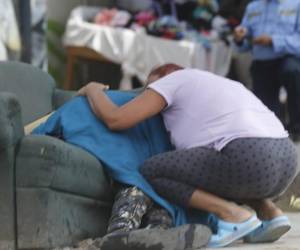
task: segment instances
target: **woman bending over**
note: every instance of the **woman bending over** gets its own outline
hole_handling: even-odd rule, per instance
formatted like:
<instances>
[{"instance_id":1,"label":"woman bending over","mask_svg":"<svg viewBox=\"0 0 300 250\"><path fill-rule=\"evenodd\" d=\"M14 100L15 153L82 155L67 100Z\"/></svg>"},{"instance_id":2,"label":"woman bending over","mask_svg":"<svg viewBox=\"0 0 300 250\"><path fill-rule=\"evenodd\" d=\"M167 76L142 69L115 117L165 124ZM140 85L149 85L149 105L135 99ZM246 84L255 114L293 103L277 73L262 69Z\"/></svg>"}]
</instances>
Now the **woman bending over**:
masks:
<instances>
[{"instance_id":1,"label":"woman bending over","mask_svg":"<svg viewBox=\"0 0 300 250\"><path fill-rule=\"evenodd\" d=\"M279 119L256 97L240 83L207 72L194 69L186 69L174 64L167 64L153 70L148 77L148 85L144 92L128 103L120 107L113 104L103 91L106 85L91 83L78 92L87 97L94 113L112 130L119 131L127 129L160 112L173 144L177 150L155 156L146 161L142 168L142 174L160 195L171 202L186 208L195 208L213 213L219 218L218 227L218 233L212 237L210 243L210 247L222 247L242 238L248 242L273 242L290 229L289 221L275 205L271 199L282 194L292 182L297 173L297 156L295 148ZM257 215L240 205L242 202L255 208Z\"/></svg>"}]
</instances>

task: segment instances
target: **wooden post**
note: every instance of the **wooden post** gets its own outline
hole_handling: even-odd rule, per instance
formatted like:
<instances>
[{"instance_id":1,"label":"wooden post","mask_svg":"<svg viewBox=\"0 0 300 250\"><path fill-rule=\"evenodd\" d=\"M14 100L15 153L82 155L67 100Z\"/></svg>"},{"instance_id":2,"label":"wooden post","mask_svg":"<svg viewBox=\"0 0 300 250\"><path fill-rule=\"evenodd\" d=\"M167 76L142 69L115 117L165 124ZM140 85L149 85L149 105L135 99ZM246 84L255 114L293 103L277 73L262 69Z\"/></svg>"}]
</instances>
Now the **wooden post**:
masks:
<instances>
[{"instance_id":1,"label":"wooden post","mask_svg":"<svg viewBox=\"0 0 300 250\"><path fill-rule=\"evenodd\" d=\"M63 89L68 90L69 90L73 89L74 69L75 63L76 65L77 60L82 59L84 59L98 61L109 63L113 63L113 62L109 60L99 53L91 49L86 47L68 46L67 48L66 46L67 56L67 67L66 78Z\"/></svg>"}]
</instances>

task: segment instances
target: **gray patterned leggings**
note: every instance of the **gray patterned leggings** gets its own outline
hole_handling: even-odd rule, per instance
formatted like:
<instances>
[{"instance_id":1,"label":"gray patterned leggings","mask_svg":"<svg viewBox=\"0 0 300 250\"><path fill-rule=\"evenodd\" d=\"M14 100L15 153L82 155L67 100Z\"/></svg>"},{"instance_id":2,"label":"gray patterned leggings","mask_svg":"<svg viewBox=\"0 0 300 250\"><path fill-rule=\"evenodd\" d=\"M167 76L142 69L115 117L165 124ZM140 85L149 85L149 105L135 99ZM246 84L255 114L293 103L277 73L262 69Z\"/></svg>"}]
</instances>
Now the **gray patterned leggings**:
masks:
<instances>
[{"instance_id":1,"label":"gray patterned leggings","mask_svg":"<svg viewBox=\"0 0 300 250\"><path fill-rule=\"evenodd\" d=\"M157 155L145 161L141 169L143 175L155 189L157 193L171 202L183 206L187 206L194 191L198 188L227 199L234 200L257 199L269 198L277 196L284 192L294 179L297 173L297 155L294 144L288 138L282 139L260 138L244 138L234 140L228 144L220 152L213 149L202 147L197 147L189 149L173 151Z\"/></svg>"}]
</instances>

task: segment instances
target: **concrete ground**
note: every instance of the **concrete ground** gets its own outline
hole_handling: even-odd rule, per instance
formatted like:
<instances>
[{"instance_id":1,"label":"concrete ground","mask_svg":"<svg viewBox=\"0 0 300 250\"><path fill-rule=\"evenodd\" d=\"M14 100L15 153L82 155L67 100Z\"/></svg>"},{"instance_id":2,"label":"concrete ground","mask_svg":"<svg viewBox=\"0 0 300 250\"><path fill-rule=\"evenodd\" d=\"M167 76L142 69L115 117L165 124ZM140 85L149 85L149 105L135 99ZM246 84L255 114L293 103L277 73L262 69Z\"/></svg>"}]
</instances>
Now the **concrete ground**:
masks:
<instances>
[{"instance_id":1,"label":"concrete ground","mask_svg":"<svg viewBox=\"0 0 300 250\"><path fill-rule=\"evenodd\" d=\"M292 229L284 236L279 240L277 242L265 244L246 244L241 241L234 244L228 247L222 248L217 248L218 250L222 249L227 250L300 250L300 212L296 213L287 213L288 217L289 217L292 224ZM94 246L93 241L91 239L81 242L77 248L72 248L68 247L64 248L56 248L53 250L102 250L99 248ZM197 250L202 250L206 249L208 250L213 248L202 248ZM120 249L110 249L113 250L122 250Z\"/></svg>"},{"instance_id":2,"label":"concrete ground","mask_svg":"<svg viewBox=\"0 0 300 250\"><path fill-rule=\"evenodd\" d=\"M283 237L278 241L270 244L245 244L242 242L238 242L235 244L225 248L222 249L227 250L300 250L300 213L288 213L288 215L292 224L292 229Z\"/></svg>"}]
</instances>

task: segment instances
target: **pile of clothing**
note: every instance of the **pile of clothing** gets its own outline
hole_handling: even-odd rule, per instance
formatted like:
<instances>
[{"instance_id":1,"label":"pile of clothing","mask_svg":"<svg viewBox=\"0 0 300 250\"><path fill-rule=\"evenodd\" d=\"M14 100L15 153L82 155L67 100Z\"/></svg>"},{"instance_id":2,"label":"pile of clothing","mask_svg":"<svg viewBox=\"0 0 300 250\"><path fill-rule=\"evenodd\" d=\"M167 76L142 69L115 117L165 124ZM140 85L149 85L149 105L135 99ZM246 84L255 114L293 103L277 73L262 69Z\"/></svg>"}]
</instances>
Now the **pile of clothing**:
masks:
<instances>
[{"instance_id":1,"label":"pile of clothing","mask_svg":"<svg viewBox=\"0 0 300 250\"><path fill-rule=\"evenodd\" d=\"M97 24L102 25L106 25L114 27L126 27L129 22L131 19L131 15L129 12L121 10L119 10L115 8L111 9L106 9L106 8L102 10L95 16L94 21Z\"/></svg>"},{"instance_id":2,"label":"pile of clothing","mask_svg":"<svg viewBox=\"0 0 300 250\"><path fill-rule=\"evenodd\" d=\"M240 20L234 17L234 14L230 15L230 10L228 13L228 4L223 3L229 1L206 0L146 0L143 5L147 9L133 12L131 7L126 10L115 9L102 9L95 17L94 22L101 25L108 25L114 27L126 27L135 30L141 30L151 35L168 39L177 40L185 40L202 43L204 46L209 48L212 40L221 39L227 41L227 36L231 34L233 28L239 24ZM122 2L121 7L126 9L126 3ZM231 1L231 5L237 6L237 3ZM243 1L244 6L246 1ZM222 13L226 15L221 16Z\"/></svg>"}]
</instances>

